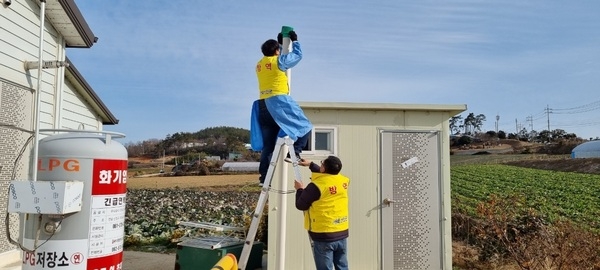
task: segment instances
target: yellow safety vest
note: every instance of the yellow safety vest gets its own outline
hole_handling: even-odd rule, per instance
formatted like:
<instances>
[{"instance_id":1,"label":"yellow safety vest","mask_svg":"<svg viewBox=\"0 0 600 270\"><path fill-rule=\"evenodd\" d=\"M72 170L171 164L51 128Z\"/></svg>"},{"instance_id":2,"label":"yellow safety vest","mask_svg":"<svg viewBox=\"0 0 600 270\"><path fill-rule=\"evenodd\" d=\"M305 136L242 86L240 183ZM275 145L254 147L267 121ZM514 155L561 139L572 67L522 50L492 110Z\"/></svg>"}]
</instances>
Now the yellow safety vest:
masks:
<instances>
[{"instance_id":1,"label":"yellow safety vest","mask_svg":"<svg viewBox=\"0 0 600 270\"><path fill-rule=\"evenodd\" d=\"M279 70L277 60L278 62L278 56L271 56L267 57L263 57L257 64L256 68L256 72L259 84L259 99L263 99L277 95L287 95L289 92L289 88L287 75L283 71Z\"/></svg>"},{"instance_id":2,"label":"yellow safety vest","mask_svg":"<svg viewBox=\"0 0 600 270\"><path fill-rule=\"evenodd\" d=\"M349 179L341 174L335 175L320 173L312 173L312 183L316 185L320 191L320 198L312 203L310 207L304 214L304 227L309 231L319 233L326 233L343 231L348 229L348 193Z\"/></svg>"}]
</instances>

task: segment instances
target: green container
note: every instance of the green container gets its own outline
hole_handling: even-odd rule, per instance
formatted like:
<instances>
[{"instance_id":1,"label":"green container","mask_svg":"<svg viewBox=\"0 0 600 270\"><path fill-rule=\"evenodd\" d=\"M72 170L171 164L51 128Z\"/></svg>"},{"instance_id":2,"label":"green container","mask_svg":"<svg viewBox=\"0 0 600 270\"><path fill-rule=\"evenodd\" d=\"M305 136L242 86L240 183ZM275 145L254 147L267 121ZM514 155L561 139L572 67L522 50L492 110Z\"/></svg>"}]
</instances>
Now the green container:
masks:
<instances>
[{"instance_id":1,"label":"green container","mask_svg":"<svg viewBox=\"0 0 600 270\"><path fill-rule=\"evenodd\" d=\"M289 26L282 26L282 28L281 32L283 37L289 37L289 32L294 30L293 27Z\"/></svg>"},{"instance_id":2,"label":"green container","mask_svg":"<svg viewBox=\"0 0 600 270\"><path fill-rule=\"evenodd\" d=\"M233 245L214 249L204 244L200 241L194 241L197 239L191 239L178 244L176 254L175 270L211 270L214 265L223 257L227 254L230 253L234 254L239 261L244 246L244 244ZM264 244L260 242L254 242L248 260L246 270L262 269L262 260Z\"/></svg>"}]
</instances>

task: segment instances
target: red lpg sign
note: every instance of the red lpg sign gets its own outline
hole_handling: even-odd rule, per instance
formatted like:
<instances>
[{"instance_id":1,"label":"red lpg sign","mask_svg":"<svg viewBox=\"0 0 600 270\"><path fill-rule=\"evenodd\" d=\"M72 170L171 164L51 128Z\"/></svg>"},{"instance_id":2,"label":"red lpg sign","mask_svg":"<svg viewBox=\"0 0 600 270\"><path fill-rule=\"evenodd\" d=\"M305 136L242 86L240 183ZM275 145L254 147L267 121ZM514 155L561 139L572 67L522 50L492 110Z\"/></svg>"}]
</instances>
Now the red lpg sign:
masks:
<instances>
[{"instance_id":1,"label":"red lpg sign","mask_svg":"<svg viewBox=\"0 0 600 270\"><path fill-rule=\"evenodd\" d=\"M90 217L89 256L87 269L104 269L108 270L113 269L121 269L123 247L125 207L127 175L127 160L110 160L94 159L93 164L93 178L91 194L92 199Z\"/></svg>"},{"instance_id":2,"label":"red lpg sign","mask_svg":"<svg viewBox=\"0 0 600 270\"><path fill-rule=\"evenodd\" d=\"M95 159L93 162L93 172L92 195L102 195L121 194L126 193L127 169L127 160L101 160Z\"/></svg>"}]
</instances>

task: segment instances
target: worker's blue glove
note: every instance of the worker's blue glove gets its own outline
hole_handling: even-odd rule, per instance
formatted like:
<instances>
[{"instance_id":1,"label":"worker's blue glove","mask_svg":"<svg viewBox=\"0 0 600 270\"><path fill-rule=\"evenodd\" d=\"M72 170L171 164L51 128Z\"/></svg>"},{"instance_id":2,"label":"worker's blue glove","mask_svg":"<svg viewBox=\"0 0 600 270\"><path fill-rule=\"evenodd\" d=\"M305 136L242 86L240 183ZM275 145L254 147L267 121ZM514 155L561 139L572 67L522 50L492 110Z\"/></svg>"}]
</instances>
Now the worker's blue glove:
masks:
<instances>
[{"instance_id":1,"label":"worker's blue glove","mask_svg":"<svg viewBox=\"0 0 600 270\"><path fill-rule=\"evenodd\" d=\"M296 32L292 30L292 31L289 32L289 36L292 42L297 41L298 39Z\"/></svg>"},{"instance_id":2,"label":"worker's blue glove","mask_svg":"<svg viewBox=\"0 0 600 270\"><path fill-rule=\"evenodd\" d=\"M279 33L277 36L277 40L280 45L284 44L283 43L283 37L282 33Z\"/></svg>"}]
</instances>

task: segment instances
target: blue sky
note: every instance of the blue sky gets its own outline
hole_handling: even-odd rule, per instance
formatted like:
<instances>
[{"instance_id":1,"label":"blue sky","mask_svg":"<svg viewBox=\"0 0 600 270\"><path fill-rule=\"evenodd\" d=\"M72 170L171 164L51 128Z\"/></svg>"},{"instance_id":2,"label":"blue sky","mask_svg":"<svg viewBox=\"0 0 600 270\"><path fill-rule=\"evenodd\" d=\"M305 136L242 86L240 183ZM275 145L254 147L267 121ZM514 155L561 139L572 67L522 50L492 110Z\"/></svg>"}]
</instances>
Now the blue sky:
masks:
<instances>
[{"instance_id":1,"label":"blue sky","mask_svg":"<svg viewBox=\"0 0 600 270\"><path fill-rule=\"evenodd\" d=\"M250 107L258 95L254 66L261 56L260 46L266 39L275 38L283 25L295 27L305 57L291 72L291 94L298 101L323 102L359 102L417 104L467 104L467 113L484 114L487 119L482 130L495 130L497 115L499 130L515 133L517 127L541 131L547 128L549 116L551 130L560 128L584 138L600 136L600 60L600 0L571 1L352 1L344 0L280 2L258 1L86 1L78 0L77 4L93 32L100 40L90 49L68 49L67 55L120 122L104 129L126 134L125 142L137 142L149 139L160 139L177 132L195 132L208 127L229 126L249 129Z\"/></svg>"}]
</instances>

